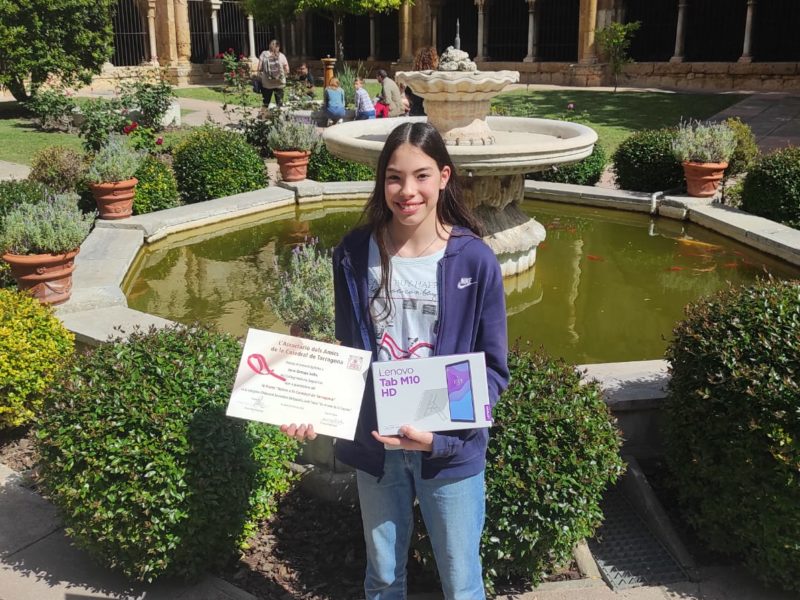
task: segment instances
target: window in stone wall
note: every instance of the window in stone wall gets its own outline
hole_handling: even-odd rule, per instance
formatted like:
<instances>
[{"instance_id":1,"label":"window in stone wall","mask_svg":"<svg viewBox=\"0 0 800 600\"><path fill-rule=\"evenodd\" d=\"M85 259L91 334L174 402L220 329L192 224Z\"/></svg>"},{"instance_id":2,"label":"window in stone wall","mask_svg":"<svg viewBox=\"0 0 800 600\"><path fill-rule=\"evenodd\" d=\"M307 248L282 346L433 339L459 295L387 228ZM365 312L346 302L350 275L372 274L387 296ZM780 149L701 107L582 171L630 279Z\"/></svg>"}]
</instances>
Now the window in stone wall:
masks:
<instances>
[{"instance_id":1,"label":"window in stone wall","mask_svg":"<svg viewBox=\"0 0 800 600\"><path fill-rule=\"evenodd\" d=\"M210 5L204 0L188 0L190 34L191 52L190 61L193 63L205 63L207 59L211 57L213 53L213 49L211 37L211 28Z\"/></svg>"},{"instance_id":2,"label":"window in stone wall","mask_svg":"<svg viewBox=\"0 0 800 600\"><path fill-rule=\"evenodd\" d=\"M344 55L346 60L361 60L365 59L369 56L370 48L370 21L368 15L346 15L344 19Z\"/></svg>"},{"instance_id":3,"label":"window in stone wall","mask_svg":"<svg viewBox=\"0 0 800 600\"><path fill-rule=\"evenodd\" d=\"M577 60L578 54L578 45L580 0L538 0L539 36L537 51L537 56L540 61L565 62L573 62Z\"/></svg>"},{"instance_id":4,"label":"window in stone wall","mask_svg":"<svg viewBox=\"0 0 800 600\"><path fill-rule=\"evenodd\" d=\"M333 22L328 13L318 12L312 12L307 14L310 22L309 39L310 42L308 46L312 56L316 59L322 58L327 56L334 57L336 56Z\"/></svg>"},{"instance_id":5,"label":"window in stone wall","mask_svg":"<svg viewBox=\"0 0 800 600\"><path fill-rule=\"evenodd\" d=\"M439 54L448 47L453 45L456 32L456 21L459 25L461 49L467 52L472 59L477 55L477 11L474 0L444 0L438 20L439 31L437 37Z\"/></svg>"},{"instance_id":6,"label":"window in stone wall","mask_svg":"<svg viewBox=\"0 0 800 600\"><path fill-rule=\"evenodd\" d=\"M113 17L114 45L114 51L110 62L116 66L136 66L149 60L149 42L146 16L139 11L135 0L118 0L117 7Z\"/></svg>"},{"instance_id":7,"label":"window in stone wall","mask_svg":"<svg viewBox=\"0 0 800 600\"><path fill-rule=\"evenodd\" d=\"M742 54L747 8L747 0L703 0L703 2L690 2L687 7L685 49L685 60L693 62L736 62Z\"/></svg>"},{"instance_id":8,"label":"window in stone wall","mask_svg":"<svg viewBox=\"0 0 800 600\"><path fill-rule=\"evenodd\" d=\"M752 49L752 54L755 61L764 62L800 62L800 36L797 31L800 24L800 0L762 0L756 4L753 28Z\"/></svg>"},{"instance_id":9,"label":"window in stone wall","mask_svg":"<svg viewBox=\"0 0 800 600\"><path fill-rule=\"evenodd\" d=\"M522 61L527 54L528 26L528 3L523 0L507 0L503 2L488 3L485 14L485 26L487 30L487 52L489 60L498 61Z\"/></svg>"},{"instance_id":10,"label":"window in stone wall","mask_svg":"<svg viewBox=\"0 0 800 600\"><path fill-rule=\"evenodd\" d=\"M633 35L630 48L630 55L635 61L644 62L651 62L668 61L674 53L678 14L677 3L673 0L628 0L625 5L625 22L640 22L640 27Z\"/></svg>"},{"instance_id":11,"label":"window in stone wall","mask_svg":"<svg viewBox=\"0 0 800 600\"><path fill-rule=\"evenodd\" d=\"M238 55L243 54L249 57L249 44L248 27L246 14L239 1L223 0L220 5L219 14L219 46L221 53L231 49Z\"/></svg>"}]
</instances>

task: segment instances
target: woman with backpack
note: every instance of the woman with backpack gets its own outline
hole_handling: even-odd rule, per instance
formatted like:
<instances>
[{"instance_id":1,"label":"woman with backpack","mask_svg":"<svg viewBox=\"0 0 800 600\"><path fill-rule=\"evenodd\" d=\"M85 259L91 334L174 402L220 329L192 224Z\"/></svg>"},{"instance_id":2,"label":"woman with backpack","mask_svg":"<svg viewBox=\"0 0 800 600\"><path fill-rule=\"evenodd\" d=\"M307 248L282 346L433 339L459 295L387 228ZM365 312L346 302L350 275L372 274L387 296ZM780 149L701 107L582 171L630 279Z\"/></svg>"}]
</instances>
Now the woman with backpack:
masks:
<instances>
[{"instance_id":1,"label":"woman with backpack","mask_svg":"<svg viewBox=\"0 0 800 600\"><path fill-rule=\"evenodd\" d=\"M286 83L286 77L289 72L289 66L287 58L280 50L280 43L276 40L272 40L269 45L269 49L262 52L259 57L258 70L262 85L262 103L264 108L268 108L274 92L275 97L275 101L278 108L282 107L284 90Z\"/></svg>"}]
</instances>

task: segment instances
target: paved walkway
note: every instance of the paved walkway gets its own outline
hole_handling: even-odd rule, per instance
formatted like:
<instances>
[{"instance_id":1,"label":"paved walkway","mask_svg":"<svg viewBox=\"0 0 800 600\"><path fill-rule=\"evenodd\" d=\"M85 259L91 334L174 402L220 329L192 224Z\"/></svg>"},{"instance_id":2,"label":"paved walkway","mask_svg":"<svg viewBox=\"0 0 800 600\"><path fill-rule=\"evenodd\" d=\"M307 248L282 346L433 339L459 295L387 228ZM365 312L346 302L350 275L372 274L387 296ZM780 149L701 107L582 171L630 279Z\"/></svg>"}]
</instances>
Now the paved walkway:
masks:
<instances>
[{"instance_id":1,"label":"paved walkway","mask_svg":"<svg viewBox=\"0 0 800 600\"><path fill-rule=\"evenodd\" d=\"M779 93L761 93L754 94L714 116L713 119L720 120L732 117L739 117L751 127L762 152L767 153L777 149L789 146L800 147L800 95L794 95Z\"/></svg>"},{"instance_id":2,"label":"paved walkway","mask_svg":"<svg viewBox=\"0 0 800 600\"><path fill-rule=\"evenodd\" d=\"M0 181L14 179L26 179L31 169L26 165L0 160Z\"/></svg>"}]
</instances>

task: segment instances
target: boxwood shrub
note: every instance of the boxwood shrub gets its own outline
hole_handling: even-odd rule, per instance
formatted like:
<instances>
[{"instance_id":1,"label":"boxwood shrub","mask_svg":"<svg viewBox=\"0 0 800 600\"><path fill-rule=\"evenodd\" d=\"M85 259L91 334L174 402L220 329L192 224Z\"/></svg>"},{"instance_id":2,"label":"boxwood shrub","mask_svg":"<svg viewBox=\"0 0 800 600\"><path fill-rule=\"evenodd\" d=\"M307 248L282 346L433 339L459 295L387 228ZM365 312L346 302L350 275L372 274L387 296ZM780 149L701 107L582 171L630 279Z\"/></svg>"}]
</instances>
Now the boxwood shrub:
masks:
<instances>
[{"instance_id":1,"label":"boxwood shrub","mask_svg":"<svg viewBox=\"0 0 800 600\"><path fill-rule=\"evenodd\" d=\"M492 583L513 576L539 582L543 573L568 560L575 543L593 533L602 520L600 501L605 488L622 474L624 466L619 455L621 440L597 383L581 384L581 374L562 360L554 360L542 352L513 351L509 354L510 384L494 409L494 421L487 454L486 483L486 521L482 542L482 559L487 582Z\"/></svg>"},{"instance_id":2,"label":"boxwood shrub","mask_svg":"<svg viewBox=\"0 0 800 600\"><path fill-rule=\"evenodd\" d=\"M621 143L612 157L617 186L621 189L644 192L653 192L677 188L684 184L684 177L681 163L673 156L672 145L677 130L667 128L656 130L644 130L634 133Z\"/></svg>"},{"instance_id":3,"label":"boxwood shrub","mask_svg":"<svg viewBox=\"0 0 800 600\"><path fill-rule=\"evenodd\" d=\"M275 494L288 490L291 476L286 462L296 455L296 442L272 428L227 418L224 412L242 350L236 338L199 327L174 326L163 330L133 333L126 342L109 343L76 358L49 400L37 433L44 487L62 512L68 534L102 564L118 569L131 578L150 581L162 575L192 577L228 560L246 532L253 529L252 520L268 515L275 502Z\"/></svg>"},{"instance_id":4,"label":"boxwood shrub","mask_svg":"<svg viewBox=\"0 0 800 600\"><path fill-rule=\"evenodd\" d=\"M554 165L546 170L527 174L526 178L533 180L579 185L594 186L600 179L607 163L607 155L602 145L596 143L590 156L578 162L565 165Z\"/></svg>"},{"instance_id":5,"label":"boxwood shrub","mask_svg":"<svg viewBox=\"0 0 800 600\"><path fill-rule=\"evenodd\" d=\"M147 155L144 159L134 175L138 181L135 191L133 206L133 213L137 215L179 206L181 204L175 176L170 166L155 156Z\"/></svg>"},{"instance_id":6,"label":"boxwood shrub","mask_svg":"<svg viewBox=\"0 0 800 600\"><path fill-rule=\"evenodd\" d=\"M6 289L0 289L0 428L10 428L27 424L39 415L43 398L58 373L59 366L65 363L74 348L74 337L53 314L51 309L42 305L29 295Z\"/></svg>"},{"instance_id":7,"label":"boxwood shrub","mask_svg":"<svg viewBox=\"0 0 800 600\"><path fill-rule=\"evenodd\" d=\"M677 325L667 353L672 373L665 410L665 438L668 461L683 510L700 535L714 550L743 556L755 573L767 582L800 591L800 395L800 281L763 281L748 287L727 289L687 307L685 319Z\"/></svg>"},{"instance_id":8,"label":"boxwood shrub","mask_svg":"<svg viewBox=\"0 0 800 600\"><path fill-rule=\"evenodd\" d=\"M736 141L736 147L733 154L729 160L729 165L725 172L726 176L732 176L740 174L747 171L755 164L759 157L760 153L755 137L750 126L743 122L737 117L732 117L725 120L725 123L734 133Z\"/></svg>"},{"instance_id":9,"label":"boxwood shrub","mask_svg":"<svg viewBox=\"0 0 800 600\"><path fill-rule=\"evenodd\" d=\"M783 223L792 227L800 227L800 148L789 147L775 152L762 158L747 174L742 191L742 209L750 213Z\"/></svg>"},{"instance_id":10,"label":"boxwood shrub","mask_svg":"<svg viewBox=\"0 0 800 600\"><path fill-rule=\"evenodd\" d=\"M175 149L173 166L182 200L187 203L192 203L227 196L258 189L267 185L265 169L257 150L247 142L241 134L209 125L205 125L193 132L178 144Z\"/></svg>"},{"instance_id":11,"label":"boxwood shrub","mask_svg":"<svg viewBox=\"0 0 800 600\"><path fill-rule=\"evenodd\" d=\"M307 175L309 179L321 182L350 181L371 181L375 179L375 170L366 165L350 161L343 160L331 154L324 144L318 144L310 158Z\"/></svg>"}]
</instances>

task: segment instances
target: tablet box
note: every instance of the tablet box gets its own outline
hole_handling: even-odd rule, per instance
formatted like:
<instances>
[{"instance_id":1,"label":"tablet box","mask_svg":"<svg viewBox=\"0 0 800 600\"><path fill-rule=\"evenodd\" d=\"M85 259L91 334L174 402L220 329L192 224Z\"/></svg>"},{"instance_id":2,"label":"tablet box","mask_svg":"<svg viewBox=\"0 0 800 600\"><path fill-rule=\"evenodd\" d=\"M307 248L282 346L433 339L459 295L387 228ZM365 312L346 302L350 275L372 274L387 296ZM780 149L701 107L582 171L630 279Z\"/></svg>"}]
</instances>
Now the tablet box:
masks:
<instances>
[{"instance_id":1,"label":"tablet box","mask_svg":"<svg viewBox=\"0 0 800 600\"><path fill-rule=\"evenodd\" d=\"M491 427L491 408L489 400L484 352L397 361L373 362L372 367L378 426L378 432L383 435L396 435L401 426L410 425L419 430L433 432L487 427Z\"/></svg>"}]
</instances>

